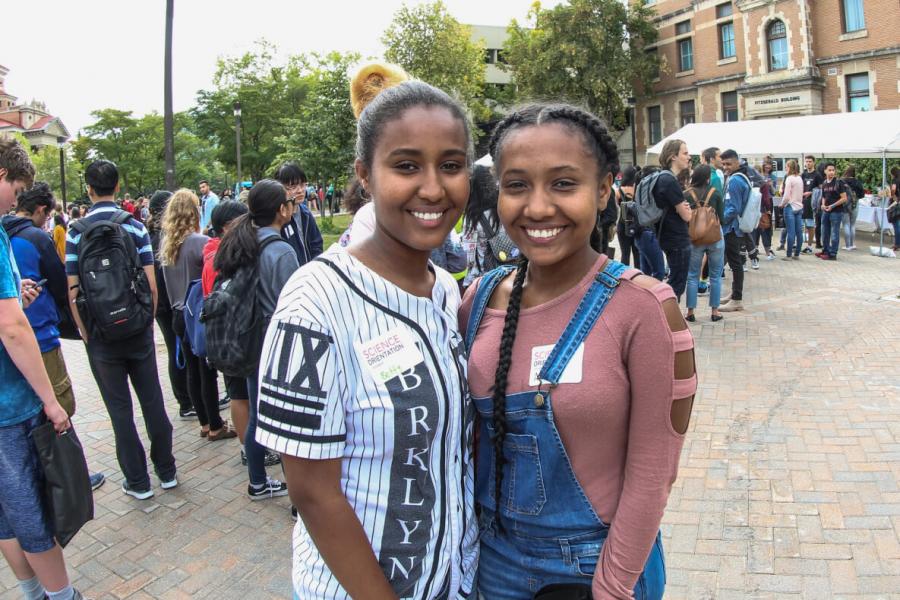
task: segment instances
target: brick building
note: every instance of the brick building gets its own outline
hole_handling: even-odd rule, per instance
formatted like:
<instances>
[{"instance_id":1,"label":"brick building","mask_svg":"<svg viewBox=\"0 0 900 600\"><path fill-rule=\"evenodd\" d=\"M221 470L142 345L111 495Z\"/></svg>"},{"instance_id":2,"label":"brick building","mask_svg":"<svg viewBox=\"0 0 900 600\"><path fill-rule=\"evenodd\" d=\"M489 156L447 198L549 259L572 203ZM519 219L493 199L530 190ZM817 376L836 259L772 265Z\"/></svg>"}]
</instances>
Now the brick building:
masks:
<instances>
[{"instance_id":1,"label":"brick building","mask_svg":"<svg viewBox=\"0 0 900 600\"><path fill-rule=\"evenodd\" d=\"M647 51L660 53L663 65L650 97L640 98L635 115L638 156L662 138L689 123L767 118L900 108L900 0L642 0L656 7L659 42ZM703 149L690 149L695 154Z\"/></svg>"},{"instance_id":2,"label":"brick building","mask_svg":"<svg viewBox=\"0 0 900 600\"><path fill-rule=\"evenodd\" d=\"M0 133L22 133L35 151L47 145L55 146L68 140L70 135L61 119L49 113L45 104L41 101L33 100L27 103L19 103L17 98L6 91L5 86L5 79L8 72L7 68L0 64Z\"/></svg>"}]
</instances>

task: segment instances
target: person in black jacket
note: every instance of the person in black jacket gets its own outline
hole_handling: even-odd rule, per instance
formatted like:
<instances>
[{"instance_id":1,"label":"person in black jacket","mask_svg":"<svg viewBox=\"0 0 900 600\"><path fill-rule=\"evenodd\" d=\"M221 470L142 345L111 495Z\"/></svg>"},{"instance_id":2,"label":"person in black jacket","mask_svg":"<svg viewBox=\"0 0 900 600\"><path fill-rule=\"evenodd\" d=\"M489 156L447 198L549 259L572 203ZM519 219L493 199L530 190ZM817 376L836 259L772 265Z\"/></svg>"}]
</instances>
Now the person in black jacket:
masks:
<instances>
[{"instance_id":1,"label":"person in black jacket","mask_svg":"<svg viewBox=\"0 0 900 600\"><path fill-rule=\"evenodd\" d=\"M842 219L842 227L844 232L845 244L844 249L849 251L856 250L855 241L855 225L858 213L858 202L865 194L865 190L861 183L856 177L855 165L849 165L845 170L842 177L844 183L853 193L855 197L855 201L851 201L848 197L848 202L845 207Z\"/></svg>"},{"instance_id":2,"label":"person in black jacket","mask_svg":"<svg viewBox=\"0 0 900 600\"><path fill-rule=\"evenodd\" d=\"M282 228L281 235L292 247L296 253L299 265L302 266L321 254L323 250L323 240L315 219L312 213L305 203L307 180L305 173L296 162L285 162L276 171L274 179L283 185L289 197L294 200L295 212L291 221Z\"/></svg>"}]
</instances>

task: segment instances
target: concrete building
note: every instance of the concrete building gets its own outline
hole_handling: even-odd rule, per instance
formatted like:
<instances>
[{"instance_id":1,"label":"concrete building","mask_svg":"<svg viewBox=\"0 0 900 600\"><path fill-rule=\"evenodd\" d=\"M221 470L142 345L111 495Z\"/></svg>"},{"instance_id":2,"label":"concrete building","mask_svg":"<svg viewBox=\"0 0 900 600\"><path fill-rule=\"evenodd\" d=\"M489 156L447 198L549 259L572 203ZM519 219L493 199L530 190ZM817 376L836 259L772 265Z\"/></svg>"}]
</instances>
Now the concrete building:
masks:
<instances>
[{"instance_id":1,"label":"concrete building","mask_svg":"<svg viewBox=\"0 0 900 600\"><path fill-rule=\"evenodd\" d=\"M640 98L635 115L639 161L646 148L688 123L769 118L867 110L900 108L900 0L643 0L656 7L659 42L647 51L659 53L663 66L649 98ZM695 155L703 149L691 148Z\"/></svg>"},{"instance_id":2,"label":"concrete building","mask_svg":"<svg viewBox=\"0 0 900 600\"><path fill-rule=\"evenodd\" d=\"M9 71L6 67L0 65L0 133L22 133L29 142L34 151L48 145L54 146L69 139L70 135L62 121L48 112L45 103L36 100L26 103L19 104L16 97L8 93L5 89L5 78Z\"/></svg>"},{"instance_id":3,"label":"concrete building","mask_svg":"<svg viewBox=\"0 0 900 600\"><path fill-rule=\"evenodd\" d=\"M501 69L501 65L505 63L503 56L503 46L508 36L506 27L502 26L470 25L471 33L471 39L476 42L481 41L485 44L485 58L486 68L485 79L486 83L496 85L507 85L511 83L511 74Z\"/></svg>"}]
</instances>

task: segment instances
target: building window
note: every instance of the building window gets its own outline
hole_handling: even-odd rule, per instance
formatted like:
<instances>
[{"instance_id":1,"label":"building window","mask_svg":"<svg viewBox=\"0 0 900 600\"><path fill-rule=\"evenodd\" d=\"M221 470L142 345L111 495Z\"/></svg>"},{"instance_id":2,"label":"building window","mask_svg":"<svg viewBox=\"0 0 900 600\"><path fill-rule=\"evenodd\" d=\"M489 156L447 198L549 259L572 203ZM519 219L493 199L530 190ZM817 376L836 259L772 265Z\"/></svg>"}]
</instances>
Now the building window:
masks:
<instances>
[{"instance_id":1,"label":"building window","mask_svg":"<svg viewBox=\"0 0 900 600\"><path fill-rule=\"evenodd\" d=\"M768 26L766 31L767 33L769 64L769 71L785 70L788 65L788 49L786 31L783 21L779 20L774 20Z\"/></svg>"},{"instance_id":2,"label":"building window","mask_svg":"<svg viewBox=\"0 0 900 600\"><path fill-rule=\"evenodd\" d=\"M494 50L492 49L485 49L485 55L484 59L486 64L493 64L495 61Z\"/></svg>"},{"instance_id":3,"label":"building window","mask_svg":"<svg viewBox=\"0 0 900 600\"><path fill-rule=\"evenodd\" d=\"M731 92L722 93L722 111L723 121L729 122L730 121L739 121L737 92L735 90Z\"/></svg>"},{"instance_id":4,"label":"building window","mask_svg":"<svg viewBox=\"0 0 900 600\"><path fill-rule=\"evenodd\" d=\"M496 62L499 64L507 64L507 63L504 52L502 49L497 49L496 52Z\"/></svg>"},{"instance_id":5,"label":"building window","mask_svg":"<svg viewBox=\"0 0 900 600\"><path fill-rule=\"evenodd\" d=\"M865 29L864 13L863 4L863 0L842 0L842 17L845 34Z\"/></svg>"},{"instance_id":6,"label":"building window","mask_svg":"<svg viewBox=\"0 0 900 600\"><path fill-rule=\"evenodd\" d=\"M680 35L687 34L691 32L691 23L688 19L687 21L683 21L676 24L676 35Z\"/></svg>"},{"instance_id":7,"label":"building window","mask_svg":"<svg viewBox=\"0 0 900 600\"><path fill-rule=\"evenodd\" d=\"M649 144L653 145L659 142L662 138L661 107L659 106L648 107Z\"/></svg>"},{"instance_id":8,"label":"building window","mask_svg":"<svg viewBox=\"0 0 900 600\"><path fill-rule=\"evenodd\" d=\"M651 61L651 76L653 80L659 79L660 75L660 64L657 56L657 52L656 48L649 48L645 50L648 57Z\"/></svg>"},{"instance_id":9,"label":"building window","mask_svg":"<svg viewBox=\"0 0 900 600\"><path fill-rule=\"evenodd\" d=\"M733 22L718 24L719 42L719 53L720 59L732 58L736 56L734 33L734 27Z\"/></svg>"},{"instance_id":10,"label":"building window","mask_svg":"<svg viewBox=\"0 0 900 600\"><path fill-rule=\"evenodd\" d=\"M849 112L861 112L870 110L869 73L862 73L860 74L854 74L846 76L846 80L848 95L848 108Z\"/></svg>"},{"instance_id":11,"label":"building window","mask_svg":"<svg viewBox=\"0 0 900 600\"><path fill-rule=\"evenodd\" d=\"M695 123L695 104L694 100L687 100L679 103L681 125L682 127L689 124Z\"/></svg>"},{"instance_id":12,"label":"building window","mask_svg":"<svg viewBox=\"0 0 900 600\"><path fill-rule=\"evenodd\" d=\"M688 71L693 70L693 56L692 39L688 38L678 41L679 59L679 72Z\"/></svg>"},{"instance_id":13,"label":"building window","mask_svg":"<svg viewBox=\"0 0 900 600\"><path fill-rule=\"evenodd\" d=\"M733 8L731 2L725 4L721 4L716 7L716 18L720 19L729 17L733 15Z\"/></svg>"}]
</instances>

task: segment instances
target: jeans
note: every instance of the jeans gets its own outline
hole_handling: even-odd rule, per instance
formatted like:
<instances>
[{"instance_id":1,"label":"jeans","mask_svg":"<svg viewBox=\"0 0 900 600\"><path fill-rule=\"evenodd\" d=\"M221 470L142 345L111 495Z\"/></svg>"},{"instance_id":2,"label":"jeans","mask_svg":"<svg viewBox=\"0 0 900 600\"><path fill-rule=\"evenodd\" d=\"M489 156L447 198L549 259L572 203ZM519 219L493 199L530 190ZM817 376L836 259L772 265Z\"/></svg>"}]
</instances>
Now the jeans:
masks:
<instances>
[{"instance_id":1,"label":"jeans","mask_svg":"<svg viewBox=\"0 0 900 600\"><path fill-rule=\"evenodd\" d=\"M703 246L693 246L691 251L689 271L687 281L687 309L693 309L697 308L699 280L703 256L708 255L709 271L710 276L709 283L709 307L715 309L719 307L721 295L721 278L723 269L725 248L725 242L724 237L714 244Z\"/></svg>"},{"instance_id":2,"label":"jeans","mask_svg":"<svg viewBox=\"0 0 900 600\"><path fill-rule=\"evenodd\" d=\"M732 272L732 292L731 299L737 301L741 301L742 297L744 277L742 251L744 248L745 235L738 236L735 232L731 231L725 235L725 258Z\"/></svg>"},{"instance_id":3,"label":"jeans","mask_svg":"<svg viewBox=\"0 0 900 600\"><path fill-rule=\"evenodd\" d=\"M627 235L623 224L617 225L617 237L622 254L621 258L621 262L630 265L630 259L633 253L634 259L634 265L639 268L641 264L637 238L633 237Z\"/></svg>"},{"instance_id":4,"label":"jeans","mask_svg":"<svg viewBox=\"0 0 900 600\"><path fill-rule=\"evenodd\" d=\"M825 253L832 257L836 257L838 253L839 240L841 221L843 216L843 212L827 212L823 211L821 218L821 226L822 228L821 239Z\"/></svg>"},{"instance_id":5,"label":"jeans","mask_svg":"<svg viewBox=\"0 0 900 600\"><path fill-rule=\"evenodd\" d=\"M258 377L251 377L246 379L249 393L249 417L246 432L244 438L244 447L247 460L249 479L251 485L258 486L265 484L267 480L267 475L265 469L265 449L256 439L256 433L258 418Z\"/></svg>"},{"instance_id":6,"label":"jeans","mask_svg":"<svg viewBox=\"0 0 900 600\"><path fill-rule=\"evenodd\" d=\"M900 247L900 220L892 222L893 231L894 235L893 244L894 248Z\"/></svg>"},{"instance_id":7,"label":"jeans","mask_svg":"<svg viewBox=\"0 0 900 600\"><path fill-rule=\"evenodd\" d=\"M784 211L785 219L785 229L787 244L787 255L799 256L801 250L803 237L803 228L802 209L796 211L787 206Z\"/></svg>"},{"instance_id":8,"label":"jeans","mask_svg":"<svg viewBox=\"0 0 900 600\"><path fill-rule=\"evenodd\" d=\"M851 211L845 207L843 214L842 223L844 234L846 247L850 247L855 246L855 225L858 213L858 205L856 210Z\"/></svg>"},{"instance_id":9,"label":"jeans","mask_svg":"<svg viewBox=\"0 0 900 600\"><path fill-rule=\"evenodd\" d=\"M218 378L217 372L209 366L204 357L199 357L194 354L188 337L185 332L184 313L180 310L173 310L173 328L175 332L181 339L181 346L185 361L185 368L189 395L196 412L201 426L207 426L215 432L223 427L223 421L220 415L219 405Z\"/></svg>"},{"instance_id":10,"label":"jeans","mask_svg":"<svg viewBox=\"0 0 900 600\"><path fill-rule=\"evenodd\" d=\"M143 492L151 488L145 452L134 423L133 405L128 383L129 379L137 395L150 444L150 457L159 478L164 481L172 480L176 472L175 458L172 453L172 426L166 413L163 397L159 383L152 327L144 333L130 340L108 344L98 340L88 341L87 352L91 369L110 417L115 439L117 459L129 487Z\"/></svg>"},{"instance_id":11,"label":"jeans","mask_svg":"<svg viewBox=\"0 0 900 600\"><path fill-rule=\"evenodd\" d=\"M692 252L692 247L689 243L686 247L665 250L665 254L669 267L669 272L668 283L672 288L679 303L685 291Z\"/></svg>"},{"instance_id":12,"label":"jeans","mask_svg":"<svg viewBox=\"0 0 900 600\"><path fill-rule=\"evenodd\" d=\"M176 335L173 329L171 312L157 314L156 322L162 332L167 350L168 360L168 373L172 390L175 397L178 403L180 410L185 411L192 409L193 407L188 390L186 370L177 368L176 349Z\"/></svg>"},{"instance_id":13,"label":"jeans","mask_svg":"<svg viewBox=\"0 0 900 600\"><path fill-rule=\"evenodd\" d=\"M815 227L814 236L816 245L819 246L823 245L822 238L822 221L823 211L819 210L815 210L814 214L815 222Z\"/></svg>"},{"instance_id":14,"label":"jeans","mask_svg":"<svg viewBox=\"0 0 900 600\"><path fill-rule=\"evenodd\" d=\"M771 249L772 233L772 228L766 229L756 228L751 234L751 240L752 248L749 253L750 259L758 259L758 248L760 240L762 239L764 249L767 255Z\"/></svg>"},{"instance_id":15,"label":"jeans","mask_svg":"<svg viewBox=\"0 0 900 600\"><path fill-rule=\"evenodd\" d=\"M659 246L655 231L651 228L645 228L641 232L638 238L638 245L640 252L640 268L643 273L662 281L665 276L665 262L663 253Z\"/></svg>"},{"instance_id":16,"label":"jeans","mask_svg":"<svg viewBox=\"0 0 900 600\"><path fill-rule=\"evenodd\" d=\"M35 554L45 552L55 547L54 528L46 506L44 492L45 485L44 474L32 433L34 429L47 421L42 409L37 414L18 424L0 427L0 540L16 539L24 551Z\"/></svg>"}]
</instances>

